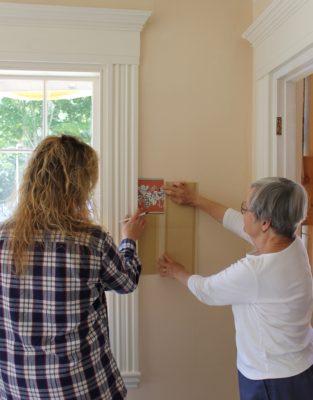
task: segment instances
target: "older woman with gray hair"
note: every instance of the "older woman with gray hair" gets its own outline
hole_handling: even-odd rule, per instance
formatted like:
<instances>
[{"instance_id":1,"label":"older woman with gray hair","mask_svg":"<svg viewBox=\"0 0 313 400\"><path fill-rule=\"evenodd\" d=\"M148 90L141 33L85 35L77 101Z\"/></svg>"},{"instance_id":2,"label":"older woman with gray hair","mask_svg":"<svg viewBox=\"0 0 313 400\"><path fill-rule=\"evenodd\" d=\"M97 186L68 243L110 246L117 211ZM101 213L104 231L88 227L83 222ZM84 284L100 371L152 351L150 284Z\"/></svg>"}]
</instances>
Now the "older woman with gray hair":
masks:
<instances>
[{"instance_id":1,"label":"older woman with gray hair","mask_svg":"<svg viewBox=\"0 0 313 400\"><path fill-rule=\"evenodd\" d=\"M183 266L175 261L168 255L163 255L158 261L160 276L174 278L186 286L201 301L209 305L232 305L236 331L237 361L240 395L240 400L313 400L313 330L311 324L313 307L312 276L306 249L301 239L297 234L297 229L306 216L307 210L307 194L302 186L286 178L271 177L258 180L251 185L246 199L241 206L241 213L210 200L189 189L183 182L164 187L165 192L175 203L199 208L221 223L228 229L254 245L255 250L219 273L205 277L189 274Z\"/></svg>"}]
</instances>

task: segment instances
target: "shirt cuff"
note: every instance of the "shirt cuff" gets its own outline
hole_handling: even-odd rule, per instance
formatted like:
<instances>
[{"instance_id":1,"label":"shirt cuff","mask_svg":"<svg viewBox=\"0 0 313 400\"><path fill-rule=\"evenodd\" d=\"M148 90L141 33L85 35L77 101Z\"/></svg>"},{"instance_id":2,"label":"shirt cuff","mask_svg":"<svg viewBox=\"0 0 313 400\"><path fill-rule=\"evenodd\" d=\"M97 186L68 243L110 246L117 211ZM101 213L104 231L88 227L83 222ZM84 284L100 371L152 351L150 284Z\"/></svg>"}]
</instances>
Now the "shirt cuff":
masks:
<instances>
[{"instance_id":1,"label":"shirt cuff","mask_svg":"<svg viewBox=\"0 0 313 400\"><path fill-rule=\"evenodd\" d=\"M188 278L187 285L189 290L194 294L196 293L195 287L196 281L199 279L197 278L202 278L198 275L192 275Z\"/></svg>"},{"instance_id":2,"label":"shirt cuff","mask_svg":"<svg viewBox=\"0 0 313 400\"><path fill-rule=\"evenodd\" d=\"M134 240L130 239L123 239L120 244L119 246L119 250L121 251L124 250L131 250L136 251L136 242Z\"/></svg>"},{"instance_id":3,"label":"shirt cuff","mask_svg":"<svg viewBox=\"0 0 313 400\"><path fill-rule=\"evenodd\" d=\"M224 215L222 223L223 227L227 228L227 230L230 224L229 221L231 215L234 210L230 208L228 208L224 214Z\"/></svg>"}]
</instances>

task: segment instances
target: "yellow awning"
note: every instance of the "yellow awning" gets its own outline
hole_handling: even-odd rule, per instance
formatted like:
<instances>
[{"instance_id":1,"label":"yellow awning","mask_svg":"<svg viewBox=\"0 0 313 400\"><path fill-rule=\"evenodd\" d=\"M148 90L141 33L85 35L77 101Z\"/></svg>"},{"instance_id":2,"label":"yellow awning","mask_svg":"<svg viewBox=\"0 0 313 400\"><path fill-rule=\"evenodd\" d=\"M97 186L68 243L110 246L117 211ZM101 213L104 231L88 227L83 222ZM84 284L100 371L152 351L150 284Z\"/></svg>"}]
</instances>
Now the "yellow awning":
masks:
<instances>
[{"instance_id":1,"label":"yellow awning","mask_svg":"<svg viewBox=\"0 0 313 400\"><path fill-rule=\"evenodd\" d=\"M91 96L91 91L87 90L54 90L52 91L48 91L46 95L47 100L71 99L83 97ZM21 91L13 92L9 92L0 92L0 98L4 98L6 97L14 99L22 100L35 101L43 101L43 91Z\"/></svg>"}]
</instances>

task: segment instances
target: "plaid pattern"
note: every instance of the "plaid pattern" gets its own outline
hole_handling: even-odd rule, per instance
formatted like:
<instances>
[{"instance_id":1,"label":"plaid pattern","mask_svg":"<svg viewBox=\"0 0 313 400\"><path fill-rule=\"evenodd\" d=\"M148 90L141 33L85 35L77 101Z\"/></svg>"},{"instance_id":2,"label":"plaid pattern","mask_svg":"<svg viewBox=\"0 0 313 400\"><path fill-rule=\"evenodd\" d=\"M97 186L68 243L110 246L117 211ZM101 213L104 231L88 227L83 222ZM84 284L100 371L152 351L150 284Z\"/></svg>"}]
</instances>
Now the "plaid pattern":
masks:
<instances>
[{"instance_id":1,"label":"plaid pattern","mask_svg":"<svg viewBox=\"0 0 313 400\"><path fill-rule=\"evenodd\" d=\"M12 255L8 248L8 231L0 227L0 391L1 399L16 400L48 399L87 400L108 399L121 400L126 397L126 389L110 349L105 291L112 290L121 293L129 293L136 289L141 269L141 265L136 254L135 243L131 240L123 240L118 250L111 237L100 229L89 230L72 239L56 233L40 235L36 238L36 243L30 254L30 260L27 273L18 279L12 270Z\"/></svg>"}]
</instances>

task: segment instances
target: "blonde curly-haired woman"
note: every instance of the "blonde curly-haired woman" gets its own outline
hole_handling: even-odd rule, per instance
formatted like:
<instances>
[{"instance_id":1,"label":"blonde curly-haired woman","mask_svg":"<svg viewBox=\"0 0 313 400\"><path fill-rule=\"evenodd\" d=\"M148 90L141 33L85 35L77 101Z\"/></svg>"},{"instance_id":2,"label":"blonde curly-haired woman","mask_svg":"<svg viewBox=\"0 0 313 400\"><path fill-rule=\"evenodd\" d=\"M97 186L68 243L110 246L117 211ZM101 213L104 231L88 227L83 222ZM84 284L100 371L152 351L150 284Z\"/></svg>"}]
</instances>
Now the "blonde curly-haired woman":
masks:
<instances>
[{"instance_id":1,"label":"blonde curly-haired woman","mask_svg":"<svg viewBox=\"0 0 313 400\"><path fill-rule=\"evenodd\" d=\"M121 242L118 249L108 233L92 221L92 210L91 195L98 178L98 160L96 152L90 146L71 136L48 136L36 148L27 166L20 189L18 205L12 217L0 226L0 389L1 399L85 399L125 399L126 389L110 349L105 291L112 290L121 293L130 293L136 288L141 270L140 262L137 256L135 242L140 236L144 228L144 220L138 211L123 225Z\"/></svg>"}]
</instances>

